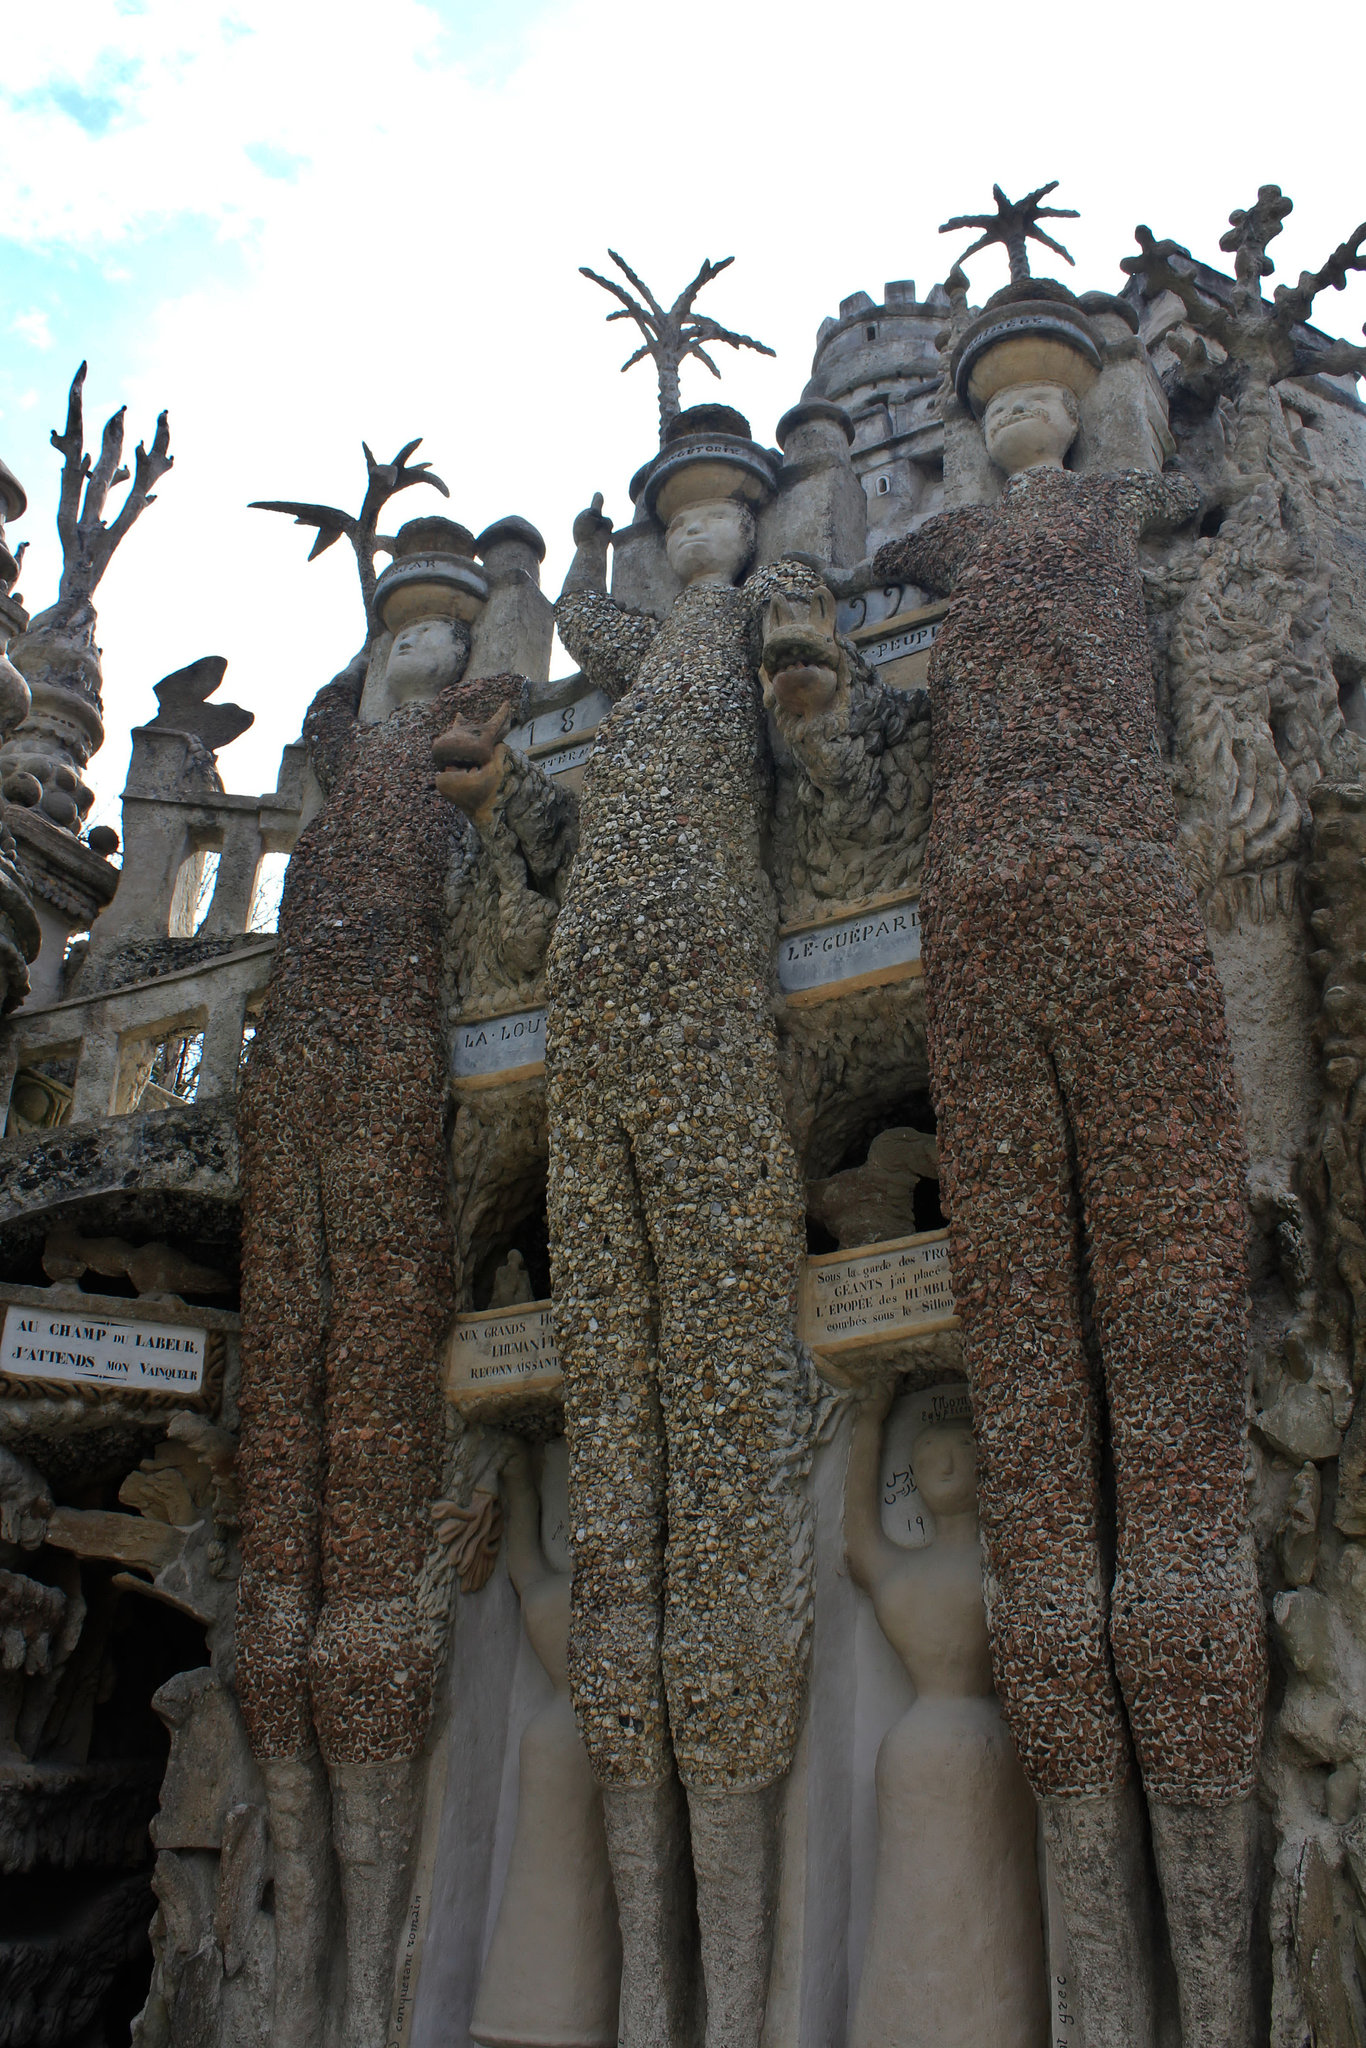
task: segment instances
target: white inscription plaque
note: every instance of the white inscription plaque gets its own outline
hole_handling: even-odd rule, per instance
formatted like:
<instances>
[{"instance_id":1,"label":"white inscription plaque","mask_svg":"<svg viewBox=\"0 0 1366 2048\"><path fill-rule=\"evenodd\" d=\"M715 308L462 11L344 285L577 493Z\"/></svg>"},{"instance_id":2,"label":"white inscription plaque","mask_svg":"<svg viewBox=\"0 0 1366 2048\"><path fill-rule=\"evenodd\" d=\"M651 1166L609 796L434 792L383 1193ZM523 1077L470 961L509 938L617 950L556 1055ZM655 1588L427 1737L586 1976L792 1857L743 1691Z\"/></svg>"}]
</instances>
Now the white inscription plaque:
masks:
<instances>
[{"instance_id":1,"label":"white inscription plaque","mask_svg":"<svg viewBox=\"0 0 1366 2048\"><path fill-rule=\"evenodd\" d=\"M206 1330L159 1323L121 1322L86 1316L67 1307L54 1312L12 1303L7 1309L0 1352L0 1374L24 1379L91 1382L140 1390L198 1392L203 1382L207 1336Z\"/></svg>"},{"instance_id":2,"label":"white inscription plaque","mask_svg":"<svg viewBox=\"0 0 1366 2048\"><path fill-rule=\"evenodd\" d=\"M860 644L859 652L870 665L878 667L907 656L930 651L937 637L941 620L932 620L921 624L877 637L871 637Z\"/></svg>"},{"instance_id":3,"label":"white inscription plaque","mask_svg":"<svg viewBox=\"0 0 1366 2048\"><path fill-rule=\"evenodd\" d=\"M612 708L612 700L605 690L586 690L583 696L575 696L568 705L558 705L549 711L541 711L524 725L516 725L508 735L508 744L520 754L546 754L552 747L556 755L540 763L551 774L557 774L565 765L558 752L570 741L596 732Z\"/></svg>"},{"instance_id":4,"label":"white inscription plaque","mask_svg":"<svg viewBox=\"0 0 1366 2048\"><path fill-rule=\"evenodd\" d=\"M498 1310L462 1315L456 1321L448 1352L446 1392L457 1407L486 1395L520 1391L538 1395L557 1390L562 1379L553 1333L550 1302L541 1301Z\"/></svg>"},{"instance_id":5,"label":"white inscription plaque","mask_svg":"<svg viewBox=\"0 0 1366 2048\"><path fill-rule=\"evenodd\" d=\"M484 1018L457 1021L453 1050L453 1072L458 1086L481 1087L530 1076L543 1071L545 1039L545 1008L540 1007Z\"/></svg>"},{"instance_id":6,"label":"white inscription plaque","mask_svg":"<svg viewBox=\"0 0 1366 2048\"><path fill-rule=\"evenodd\" d=\"M888 1241L862 1250L809 1257L803 1282L801 1335L813 1349L830 1354L957 1326L949 1272L947 1231L937 1231Z\"/></svg>"},{"instance_id":7,"label":"white inscription plaque","mask_svg":"<svg viewBox=\"0 0 1366 2048\"><path fill-rule=\"evenodd\" d=\"M778 957L779 984L789 1003L802 1005L915 976L921 972L921 931L918 900L908 896L868 906L843 917L816 924L787 928L780 934Z\"/></svg>"}]
</instances>

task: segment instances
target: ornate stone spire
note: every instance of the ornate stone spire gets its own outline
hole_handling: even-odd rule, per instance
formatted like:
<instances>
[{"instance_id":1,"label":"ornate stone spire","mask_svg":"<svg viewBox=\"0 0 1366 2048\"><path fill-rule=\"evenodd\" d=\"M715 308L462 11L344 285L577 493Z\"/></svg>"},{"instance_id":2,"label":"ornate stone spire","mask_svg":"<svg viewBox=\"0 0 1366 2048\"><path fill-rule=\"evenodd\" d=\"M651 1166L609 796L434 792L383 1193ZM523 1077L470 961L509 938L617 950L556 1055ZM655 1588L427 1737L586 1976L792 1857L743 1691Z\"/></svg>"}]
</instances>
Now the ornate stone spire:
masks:
<instances>
[{"instance_id":1,"label":"ornate stone spire","mask_svg":"<svg viewBox=\"0 0 1366 2048\"><path fill-rule=\"evenodd\" d=\"M724 328L708 317L695 315L692 310L696 294L734 261L732 256L714 264L706 258L696 275L667 310L619 254L609 248L609 258L640 293L643 304L617 283L582 265L579 271L621 301L621 307L607 316L608 322L628 318L634 321L645 339L621 367L624 372L648 355L654 360L659 382L660 446L664 446L669 426L681 411L679 373L682 362L691 355L704 363L718 380L721 373L702 344L719 343L774 356L776 351L751 337Z\"/></svg>"}]
</instances>

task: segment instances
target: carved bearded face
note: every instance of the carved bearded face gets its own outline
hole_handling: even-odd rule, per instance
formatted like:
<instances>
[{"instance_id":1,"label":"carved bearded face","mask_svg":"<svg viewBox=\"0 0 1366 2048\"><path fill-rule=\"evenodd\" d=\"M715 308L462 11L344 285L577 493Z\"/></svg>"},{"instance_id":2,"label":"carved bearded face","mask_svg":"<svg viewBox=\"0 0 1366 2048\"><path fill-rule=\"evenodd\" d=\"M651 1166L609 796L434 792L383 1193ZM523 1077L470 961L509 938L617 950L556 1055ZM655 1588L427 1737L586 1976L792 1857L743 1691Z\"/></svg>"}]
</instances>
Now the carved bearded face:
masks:
<instances>
[{"instance_id":1,"label":"carved bearded face","mask_svg":"<svg viewBox=\"0 0 1366 2048\"><path fill-rule=\"evenodd\" d=\"M751 513L738 501L727 499L703 503L678 512L667 527L666 550L671 566L685 585L704 582L732 585L737 581L754 548L754 527Z\"/></svg>"},{"instance_id":2,"label":"carved bearded face","mask_svg":"<svg viewBox=\"0 0 1366 2048\"><path fill-rule=\"evenodd\" d=\"M465 665L470 645L468 629L462 623L448 618L417 620L401 628L394 638L385 673L386 684L393 704L433 698L442 690L460 679Z\"/></svg>"},{"instance_id":3,"label":"carved bearded face","mask_svg":"<svg viewBox=\"0 0 1366 2048\"><path fill-rule=\"evenodd\" d=\"M935 1425L921 1431L915 1441L912 1457L915 1486L932 1514L962 1513L974 1507L976 1491L976 1449L971 1428L965 1422Z\"/></svg>"},{"instance_id":4,"label":"carved bearded face","mask_svg":"<svg viewBox=\"0 0 1366 2048\"><path fill-rule=\"evenodd\" d=\"M1063 385L1038 383L1006 387L990 400L982 421L987 450L993 461L1010 476L1040 465L1059 469L1078 431L1079 411L1075 395Z\"/></svg>"}]
</instances>

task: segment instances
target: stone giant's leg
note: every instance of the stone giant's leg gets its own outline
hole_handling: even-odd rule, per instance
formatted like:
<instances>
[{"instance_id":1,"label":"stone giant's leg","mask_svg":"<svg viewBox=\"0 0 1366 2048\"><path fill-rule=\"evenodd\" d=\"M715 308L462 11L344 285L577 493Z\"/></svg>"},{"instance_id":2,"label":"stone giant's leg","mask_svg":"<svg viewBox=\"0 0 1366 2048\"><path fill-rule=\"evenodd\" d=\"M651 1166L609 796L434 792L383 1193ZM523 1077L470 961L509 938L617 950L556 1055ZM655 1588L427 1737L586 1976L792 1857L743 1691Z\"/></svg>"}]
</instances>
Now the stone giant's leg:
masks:
<instances>
[{"instance_id":1,"label":"stone giant's leg","mask_svg":"<svg viewBox=\"0 0 1366 2048\"><path fill-rule=\"evenodd\" d=\"M961 1317L978 1446L980 1514L986 1564L985 1587L997 1690L1035 1794L1091 1795L1118 1786L1130 1765L1124 1719L1108 1647L1100 1544L1099 1417L1081 1322L1080 1251L1069 1134L1053 1064L1029 1015L1029 996L1001 959L993 905L978 922L962 920L944 960L930 970L931 1046L944 1204L948 1212L955 1302Z\"/></svg>"},{"instance_id":2,"label":"stone giant's leg","mask_svg":"<svg viewBox=\"0 0 1366 2048\"><path fill-rule=\"evenodd\" d=\"M401 1062L377 1052L340 1084L362 1106L328 1148L322 1171L332 1293L327 1363L329 1444L322 1553L323 1602L310 1661L310 1683L319 1741L329 1764L391 1761L416 1755L425 1741L441 1640L437 1618L421 1612L418 1582L436 1544L430 1510L441 1483L446 1421L440 1375L440 1352L453 1302L447 1176L440 1123L423 1091L405 1087Z\"/></svg>"},{"instance_id":3,"label":"stone giant's leg","mask_svg":"<svg viewBox=\"0 0 1366 2048\"><path fill-rule=\"evenodd\" d=\"M332 1778L335 1839L345 1913L347 1972L341 2048L371 2048L387 2038L399 1931L407 1908L415 1837L414 1806L441 1647L440 1618L421 1607L422 1572L436 1542L430 1511L441 1480L445 1433L438 1357L451 1306L451 1258L441 1126L424 1091L403 1088L401 1075L377 1054L342 1092L370 1108L324 1156L323 1185L332 1289L327 1367L329 1444L323 1549L323 1600L309 1663L317 1735Z\"/></svg>"},{"instance_id":4,"label":"stone giant's leg","mask_svg":"<svg viewBox=\"0 0 1366 2048\"><path fill-rule=\"evenodd\" d=\"M1064 1911L1075 1988L1080 2048L1153 2048L1152 1934L1143 1803L1133 1776L1117 1787L1078 1796L1044 1795L1041 1804L1044 1840Z\"/></svg>"},{"instance_id":5,"label":"stone giant's leg","mask_svg":"<svg viewBox=\"0 0 1366 2048\"><path fill-rule=\"evenodd\" d=\"M557 1345L564 1372L574 1573L569 1662L575 1705L595 1774L603 1786L606 1827L622 1932L621 2040L624 2048L680 2048L688 2041L692 2000L690 1891L682 1798L674 1774L661 1664L665 1506L664 1452L653 1313L654 1272L627 1138L605 1103L606 1088L564 1072L551 1078L549 1210Z\"/></svg>"},{"instance_id":6,"label":"stone giant's leg","mask_svg":"<svg viewBox=\"0 0 1366 2048\"><path fill-rule=\"evenodd\" d=\"M736 1793L688 1789L688 1803L706 2005L706 2048L757 2048L763 2029L772 1951L777 1871L776 1813L779 1787L773 1786Z\"/></svg>"},{"instance_id":7,"label":"stone giant's leg","mask_svg":"<svg viewBox=\"0 0 1366 2048\"><path fill-rule=\"evenodd\" d=\"M326 2003L325 1967L332 1928L335 1888L326 1775L316 1750L306 1683L309 1649L319 1596L318 1505L323 1487L323 1356L325 1309L325 1255L318 1179L307 1138L289 1145L284 1091L262 1064L250 1077L244 1109L244 1225L242 1295L242 1436L237 1468L242 1489L243 1555L236 1628L238 1681L244 1718L265 1778L274 1855L276 1950L273 2039L276 2048L314 2048L322 2040Z\"/></svg>"},{"instance_id":8,"label":"stone giant's leg","mask_svg":"<svg viewBox=\"0 0 1366 2048\"><path fill-rule=\"evenodd\" d=\"M322 2048L328 2008L326 1962L336 1924L337 1895L336 1868L332 1850L332 1807L326 1770L317 1751L299 1759L263 1759L260 1766L266 1790L272 1851L275 1934L275 1979L271 2048Z\"/></svg>"},{"instance_id":9,"label":"stone giant's leg","mask_svg":"<svg viewBox=\"0 0 1366 2048\"><path fill-rule=\"evenodd\" d=\"M696 2038L695 2010L697 2001L695 1895L689 1854L688 1819L682 1787L672 1774L654 1786L607 1785L603 1790L604 1818L623 1947L619 2013L619 2048L691 2048Z\"/></svg>"},{"instance_id":10,"label":"stone giant's leg","mask_svg":"<svg viewBox=\"0 0 1366 2048\"><path fill-rule=\"evenodd\" d=\"M1125 1781L1131 1767L1122 1708L1108 1647L1100 1538L1099 1417L1082 1331L1080 1248L1070 1138L1055 1070L1033 1016L1038 991L1001 945L1010 932L1004 906L990 898L959 917L928 968L931 1047L945 1206L950 1216L955 1300L962 1320L979 1452L979 1495L986 1568L984 1578L997 1687L1031 1785L1044 1804L1051 1855L1073 1938L1083 2036L1103 2048L1146 2048L1151 2038L1151 1965L1140 1809Z\"/></svg>"},{"instance_id":11,"label":"stone giant's leg","mask_svg":"<svg viewBox=\"0 0 1366 2048\"><path fill-rule=\"evenodd\" d=\"M1246 1215L1244 1150L1220 992L1197 913L1164 848L1131 858L1113 875L1104 980L1083 988L1058 1059L1076 1133L1079 1178L1088 1228L1097 1328L1105 1363L1117 1494L1117 1568L1110 1615L1114 1654L1149 1802L1189 2048L1212 2048L1236 2038L1247 1995L1252 1894L1246 1802L1255 1785L1264 1681L1261 1609L1247 1512L1245 1470Z\"/></svg>"},{"instance_id":12,"label":"stone giant's leg","mask_svg":"<svg viewBox=\"0 0 1366 2048\"><path fill-rule=\"evenodd\" d=\"M749 2048L759 2040L767 1991L774 1908L775 1786L790 1766L802 1706L809 1616L811 1532L806 1487L812 1392L794 1341L796 1290L804 1241L802 1193L762 1019L716 1018L684 1055L687 1133L670 1136L668 1112L635 1134L642 1189L659 1271L662 1390L669 1447L669 1540L664 1665L675 1750L689 1797L710 2048Z\"/></svg>"},{"instance_id":13,"label":"stone giant's leg","mask_svg":"<svg viewBox=\"0 0 1366 2048\"><path fill-rule=\"evenodd\" d=\"M331 1770L334 1830L346 1926L346 1980L340 2048L382 2048L389 2038L389 2022L395 1982L396 1938L409 1902L409 1879L421 1764L417 1758L334 1765Z\"/></svg>"},{"instance_id":14,"label":"stone giant's leg","mask_svg":"<svg viewBox=\"0 0 1366 2048\"><path fill-rule=\"evenodd\" d=\"M1149 1798L1149 1815L1177 1977L1183 2048L1241 2048L1255 2039L1253 2009L1252 1911L1256 1893L1257 1801L1252 1797L1207 1806Z\"/></svg>"}]
</instances>

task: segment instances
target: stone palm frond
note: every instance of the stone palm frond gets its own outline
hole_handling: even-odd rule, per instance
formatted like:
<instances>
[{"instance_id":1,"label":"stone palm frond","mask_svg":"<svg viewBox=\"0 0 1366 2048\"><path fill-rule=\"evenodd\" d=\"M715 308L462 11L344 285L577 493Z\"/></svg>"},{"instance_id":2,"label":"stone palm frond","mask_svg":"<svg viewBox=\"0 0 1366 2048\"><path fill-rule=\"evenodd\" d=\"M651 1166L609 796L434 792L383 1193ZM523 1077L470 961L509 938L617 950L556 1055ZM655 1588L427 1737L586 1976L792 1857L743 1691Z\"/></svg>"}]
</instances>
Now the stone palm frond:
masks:
<instances>
[{"instance_id":1,"label":"stone palm frond","mask_svg":"<svg viewBox=\"0 0 1366 2048\"><path fill-rule=\"evenodd\" d=\"M356 558L368 630L371 622L371 609L377 578L375 554L389 551L389 540L378 532L379 518L390 498L415 484L426 484L438 490L443 497L450 497L447 485L431 471L430 462L410 463L408 459L420 444L420 436L404 445L389 463L378 463L367 443L361 442L368 473L367 487L358 516L327 505L298 501L251 501L249 509L266 509L292 516L296 524L316 528L315 538L307 559L311 561L344 537L350 542Z\"/></svg>"},{"instance_id":2,"label":"stone palm frond","mask_svg":"<svg viewBox=\"0 0 1366 2048\"><path fill-rule=\"evenodd\" d=\"M1021 282L1030 276L1027 240L1034 239L1063 257L1070 266L1075 261L1065 247L1037 226L1042 218L1078 218L1077 210L1051 208L1040 203L1060 182L1054 180L1012 202L997 183L992 187L997 209L995 215L957 216L941 225L939 233L976 229L983 230L978 238L958 259L958 265L980 250L999 242L1008 253L1011 283Z\"/></svg>"},{"instance_id":3,"label":"stone palm frond","mask_svg":"<svg viewBox=\"0 0 1366 2048\"><path fill-rule=\"evenodd\" d=\"M648 355L654 360L659 380L659 408L661 445L669 423L681 410L679 373L682 362L690 356L702 361L717 379L721 373L704 346L718 343L774 356L775 351L752 337L726 329L707 316L692 312L697 293L735 260L730 256L715 264L706 258L695 276L667 310L616 250L608 249L610 259L641 295L637 300L622 285L582 265L580 272L621 301L620 307L606 317L610 320L632 319L643 334L643 341L622 366L623 373Z\"/></svg>"}]
</instances>

